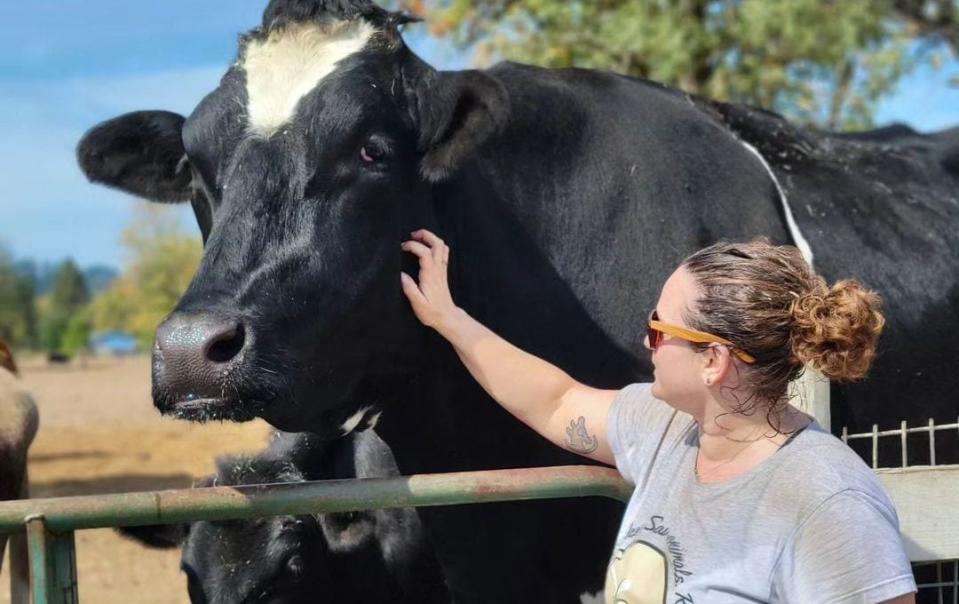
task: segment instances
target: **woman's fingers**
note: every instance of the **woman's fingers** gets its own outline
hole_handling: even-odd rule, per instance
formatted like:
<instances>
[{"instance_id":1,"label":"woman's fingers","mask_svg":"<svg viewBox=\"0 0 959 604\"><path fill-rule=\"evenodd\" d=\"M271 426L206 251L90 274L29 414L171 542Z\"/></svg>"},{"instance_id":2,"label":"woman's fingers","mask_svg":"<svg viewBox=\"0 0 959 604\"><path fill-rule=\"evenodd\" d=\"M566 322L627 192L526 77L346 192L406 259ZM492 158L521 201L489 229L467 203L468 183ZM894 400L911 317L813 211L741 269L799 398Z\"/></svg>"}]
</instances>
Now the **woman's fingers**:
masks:
<instances>
[{"instance_id":1,"label":"woman's fingers","mask_svg":"<svg viewBox=\"0 0 959 604\"><path fill-rule=\"evenodd\" d=\"M414 279L404 272L401 272L401 281L402 289L410 304L415 316L425 325L430 326L435 322L433 319L429 301L420 289Z\"/></svg>"},{"instance_id":2,"label":"woman's fingers","mask_svg":"<svg viewBox=\"0 0 959 604\"><path fill-rule=\"evenodd\" d=\"M412 239L400 245L404 250L414 254L420 259L421 267L425 267L424 261L431 259L439 265L444 266L448 264L449 260L450 250L443 240L428 230L422 229L411 233Z\"/></svg>"},{"instance_id":3,"label":"woman's fingers","mask_svg":"<svg viewBox=\"0 0 959 604\"><path fill-rule=\"evenodd\" d=\"M400 248L415 255L421 260L432 258L432 250L427 246L417 241L410 240L402 243Z\"/></svg>"},{"instance_id":4,"label":"woman's fingers","mask_svg":"<svg viewBox=\"0 0 959 604\"><path fill-rule=\"evenodd\" d=\"M418 241L428 246L432 251L433 257L437 262L444 263L448 262L449 253L449 249L443 240L429 230L424 229L420 229L411 234L414 240Z\"/></svg>"},{"instance_id":5,"label":"woman's fingers","mask_svg":"<svg viewBox=\"0 0 959 604\"><path fill-rule=\"evenodd\" d=\"M401 243L401 249L414 255L419 259L419 272L418 281L406 273L401 273L401 282L404 293L409 300L413 310L420 321L429 326L437 326L456 309L451 296L447 279L447 268L450 252L449 248L438 236L424 229L411 233L411 240Z\"/></svg>"},{"instance_id":6,"label":"woman's fingers","mask_svg":"<svg viewBox=\"0 0 959 604\"><path fill-rule=\"evenodd\" d=\"M411 234L414 239L425 243L432 247L439 243L442 244L443 240L427 229L419 229Z\"/></svg>"},{"instance_id":7,"label":"woman's fingers","mask_svg":"<svg viewBox=\"0 0 959 604\"><path fill-rule=\"evenodd\" d=\"M427 302L425 297L413 278L405 272L401 272L401 283L403 291L413 305L414 307Z\"/></svg>"}]
</instances>

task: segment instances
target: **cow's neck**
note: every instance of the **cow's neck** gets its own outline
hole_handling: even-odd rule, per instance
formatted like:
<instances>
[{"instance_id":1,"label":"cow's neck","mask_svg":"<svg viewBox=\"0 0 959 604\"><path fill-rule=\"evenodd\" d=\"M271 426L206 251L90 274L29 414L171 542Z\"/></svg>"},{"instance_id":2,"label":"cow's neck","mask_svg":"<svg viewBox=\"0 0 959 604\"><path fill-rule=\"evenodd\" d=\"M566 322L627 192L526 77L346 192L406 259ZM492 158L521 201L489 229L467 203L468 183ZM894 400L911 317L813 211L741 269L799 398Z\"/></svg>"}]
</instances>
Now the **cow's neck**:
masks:
<instances>
[{"instance_id":1,"label":"cow's neck","mask_svg":"<svg viewBox=\"0 0 959 604\"><path fill-rule=\"evenodd\" d=\"M452 245L450 276L455 302L513 343L552 362L590 384L617 388L640 376L640 362L591 318L581 302L581 284L571 284L569 276L561 274L543 243L532 239L527 226L483 173L480 165L465 171L460 181L435 189L437 230ZM473 380L446 341L430 331L420 370L408 383L382 389L385 410L376 429L393 448L402 472L440 471L583 462L548 445L489 398Z\"/></svg>"},{"instance_id":2,"label":"cow's neck","mask_svg":"<svg viewBox=\"0 0 959 604\"><path fill-rule=\"evenodd\" d=\"M562 240L560 222L581 222L585 208L569 208L565 216L547 216L547 210L536 208L536 195L544 194L498 182L493 167L479 162L463 171L457 181L434 189L439 228L452 247L450 277L454 300L476 318L519 347L544 357L581 379L598 386L617 387L641 376L643 367L635 354L641 349L644 330L643 311L635 310L636 320L616 321L613 311L632 316L634 311L623 307L634 303L612 288L602 292L603 284L614 278L618 267L608 264L604 267L605 274L585 274L575 264L593 253L586 247L595 245L570 233L569 240Z\"/></svg>"},{"instance_id":3,"label":"cow's neck","mask_svg":"<svg viewBox=\"0 0 959 604\"><path fill-rule=\"evenodd\" d=\"M765 233L777 241L786 237L767 172L741 144L680 95L651 85L610 78L599 96L596 89L602 76L563 74L564 86L556 86L557 74L508 64L493 71L510 91L512 113L508 127L450 179L431 188L436 231L452 245L450 276L455 302L509 341L561 367L583 383L612 389L651 376L647 355L642 354L646 314L655 304L662 284L684 257L700 246L721 238L742 239ZM456 438L484 439L470 427L494 420L499 407L474 393L479 389L458 363L448 344L439 341L428 346L423 372L442 371L423 380L432 394L423 403L439 431L446 421L457 425ZM664 164L664 149L675 161ZM461 388L441 393L440 386Z\"/></svg>"}]
</instances>

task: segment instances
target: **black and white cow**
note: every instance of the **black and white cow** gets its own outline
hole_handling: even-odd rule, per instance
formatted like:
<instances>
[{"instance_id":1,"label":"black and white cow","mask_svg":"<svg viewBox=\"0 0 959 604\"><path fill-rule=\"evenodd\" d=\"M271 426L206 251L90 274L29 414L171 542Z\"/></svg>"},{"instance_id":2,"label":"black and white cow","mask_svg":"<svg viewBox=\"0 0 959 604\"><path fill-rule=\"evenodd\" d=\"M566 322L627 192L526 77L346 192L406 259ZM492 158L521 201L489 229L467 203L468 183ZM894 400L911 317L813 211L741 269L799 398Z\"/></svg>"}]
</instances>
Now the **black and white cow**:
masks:
<instances>
[{"instance_id":1,"label":"black and white cow","mask_svg":"<svg viewBox=\"0 0 959 604\"><path fill-rule=\"evenodd\" d=\"M402 604L438 604L449 602L449 595L415 509L391 509L365 512L272 517L258 519L122 528L120 532L149 546L162 548L182 546L181 567L188 579L188 591L192 604L232 604L260 602L278 604L315 603L348 604L383 602ZM331 442L307 433L294 434L276 433L269 448L256 457L228 457L218 460L216 474L199 482L196 487L282 483L349 478L372 478L399 475L388 447L371 429Z\"/></svg>"},{"instance_id":2,"label":"black and white cow","mask_svg":"<svg viewBox=\"0 0 959 604\"><path fill-rule=\"evenodd\" d=\"M438 232L453 248L450 270L454 298L474 316L511 341L595 386L612 388L651 377L643 345L645 317L666 277L687 253L719 239L769 238L810 248L825 275L858 276L885 295L891 325L871 382L835 390L836 414L861 423L867 413L886 421L954 418L959 375L952 367L958 356L959 207L955 176L923 153L793 128L777 116L737 106L711 103L654 83L588 70L549 70L509 63L484 71L438 72L405 47L398 27L409 19L360 0L273 0L260 27L243 37L236 62L188 118L156 110L123 115L91 129L79 145L79 162L90 179L157 201L191 201L206 243L202 264L176 310L158 330L154 352L154 401L159 410L188 419L265 419L281 429L329 434L382 413L377 430L391 447L403 474L584 462L553 447L500 410L475 384L446 343L416 322L399 287L399 272L416 266L398 248L411 231L422 226ZM603 500L569 500L423 509L421 515L457 602L575 602L581 592L598 591L622 507Z\"/></svg>"}]
</instances>

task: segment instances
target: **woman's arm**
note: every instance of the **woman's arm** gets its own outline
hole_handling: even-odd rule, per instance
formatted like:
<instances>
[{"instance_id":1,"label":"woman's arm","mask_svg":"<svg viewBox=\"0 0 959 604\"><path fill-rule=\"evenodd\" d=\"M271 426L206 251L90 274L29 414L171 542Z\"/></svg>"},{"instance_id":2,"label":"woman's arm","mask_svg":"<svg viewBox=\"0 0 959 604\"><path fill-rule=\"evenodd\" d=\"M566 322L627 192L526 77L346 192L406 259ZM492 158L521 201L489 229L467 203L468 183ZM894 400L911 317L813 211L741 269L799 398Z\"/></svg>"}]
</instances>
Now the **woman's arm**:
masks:
<instances>
[{"instance_id":1,"label":"woman's arm","mask_svg":"<svg viewBox=\"0 0 959 604\"><path fill-rule=\"evenodd\" d=\"M447 272L449 248L440 238L425 229L412 233L412 240L402 243L402 249L417 256L420 264L419 284L403 272L401 276L403 289L418 319L425 325L432 327L451 343L466 367L481 386L504 408L553 443L568 450L608 464L615 463L607 438L606 422L609 410L617 391L591 388L576 381L559 368L514 346L474 319L454 304L448 287Z\"/></svg>"}]
</instances>

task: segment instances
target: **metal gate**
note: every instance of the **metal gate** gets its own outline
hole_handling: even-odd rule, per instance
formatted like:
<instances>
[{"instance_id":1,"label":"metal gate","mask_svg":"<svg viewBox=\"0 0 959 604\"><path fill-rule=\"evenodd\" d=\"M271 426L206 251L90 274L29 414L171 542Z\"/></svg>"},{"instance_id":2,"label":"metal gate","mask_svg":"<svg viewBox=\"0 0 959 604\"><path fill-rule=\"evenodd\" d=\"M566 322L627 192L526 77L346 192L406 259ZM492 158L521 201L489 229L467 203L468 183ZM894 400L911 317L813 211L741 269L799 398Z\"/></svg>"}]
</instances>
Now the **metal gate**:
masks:
<instances>
[{"instance_id":1,"label":"metal gate","mask_svg":"<svg viewBox=\"0 0 959 604\"><path fill-rule=\"evenodd\" d=\"M396 507L431 506L574 497L599 496L627 502L633 489L614 469L591 466L561 466L555 467L423 475L390 478L339 480L287 484L217 487L105 495L24 500L0 503L0 534L26 530L34 603L39 604L76 604L78 600L74 531L83 529L241 519L278 515L342 512ZM13 594L15 603L26 594Z\"/></svg>"},{"instance_id":2,"label":"metal gate","mask_svg":"<svg viewBox=\"0 0 959 604\"><path fill-rule=\"evenodd\" d=\"M874 424L870 432L851 434L844 427L840 434L843 441L865 440L871 444L871 459L866 460L876 472L895 503L907 555L911 561L922 601L959 604L959 465L937 465L935 452L936 436L951 437L959 446L959 417L955 423L937 425L931 420L924 426L908 427L904 421L897 429L881 430ZM929 465L910 465L909 435L927 435ZM881 467L878 454L880 439L899 440L900 462L896 467Z\"/></svg>"}]
</instances>

